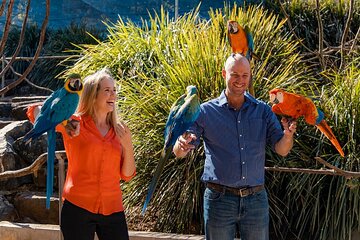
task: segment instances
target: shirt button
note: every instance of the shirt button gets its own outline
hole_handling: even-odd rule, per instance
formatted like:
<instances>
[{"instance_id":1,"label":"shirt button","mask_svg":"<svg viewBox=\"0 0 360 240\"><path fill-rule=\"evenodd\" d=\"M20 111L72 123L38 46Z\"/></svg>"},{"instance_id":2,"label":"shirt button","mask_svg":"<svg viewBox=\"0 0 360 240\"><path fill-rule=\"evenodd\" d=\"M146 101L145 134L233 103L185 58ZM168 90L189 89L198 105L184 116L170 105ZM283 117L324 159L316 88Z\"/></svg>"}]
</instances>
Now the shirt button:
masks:
<instances>
[{"instance_id":1,"label":"shirt button","mask_svg":"<svg viewBox=\"0 0 360 240\"><path fill-rule=\"evenodd\" d=\"M238 120L238 123L240 123L240 120Z\"/></svg>"},{"instance_id":2,"label":"shirt button","mask_svg":"<svg viewBox=\"0 0 360 240\"><path fill-rule=\"evenodd\" d=\"M242 137L242 134L238 135L241 137Z\"/></svg>"},{"instance_id":3,"label":"shirt button","mask_svg":"<svg viewBox=\"0 0 360 240\"><path fill-rule=\"evenodd\" d=\"M244 148L241 148L242 151Z\"/></svg>"},{"instance_id":4,"label":"shirt button","mask_svg":"<svg viewBox=\"0 0 360 240\"><path fill-rule=\"evenodd\" d=\"M242 179L245 179L245 177L242 177Z\"/></svg>"},{"instance_id":5,"label":"shirt button","mask_svg":"<svg viewBox=\"0 0 360 240\"><path fill-rule=\"evenodd\" d=\"M245 162L242 162L242 164L245 164Z\"/></svg>"}]
</instances>

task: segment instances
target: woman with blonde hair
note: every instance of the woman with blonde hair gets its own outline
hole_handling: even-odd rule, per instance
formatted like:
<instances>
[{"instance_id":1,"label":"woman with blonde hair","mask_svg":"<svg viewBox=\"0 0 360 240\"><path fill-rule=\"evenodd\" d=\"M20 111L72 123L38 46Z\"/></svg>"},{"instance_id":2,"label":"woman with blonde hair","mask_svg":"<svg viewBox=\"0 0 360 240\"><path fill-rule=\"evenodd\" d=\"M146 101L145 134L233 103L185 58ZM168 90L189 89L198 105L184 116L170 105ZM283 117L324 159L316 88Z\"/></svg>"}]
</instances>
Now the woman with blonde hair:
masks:
<instances>
[{"instance_id":1,"label":"woman with blonde hair","mask_svg":"<svg viewBox=\"0 0 360 240\"><path fill-rule=\"evenodd\" d=\"M56 128L63 136L65 149L68 159L68 167L66 179L63 191L63 197L64 203L61 214L61 230L65 240L93 240L96 231L99 240L129 239L122 198L122 192L120 188L120 180L128 181L135 175L136 171L133 148L130 130L123 122L117 120L116 103L116 90L115 81L107 69L103 69L83 79L84 88L80 98L79 106L74 118L64 127L60 125Z\"/></svg>"}]
</instances>

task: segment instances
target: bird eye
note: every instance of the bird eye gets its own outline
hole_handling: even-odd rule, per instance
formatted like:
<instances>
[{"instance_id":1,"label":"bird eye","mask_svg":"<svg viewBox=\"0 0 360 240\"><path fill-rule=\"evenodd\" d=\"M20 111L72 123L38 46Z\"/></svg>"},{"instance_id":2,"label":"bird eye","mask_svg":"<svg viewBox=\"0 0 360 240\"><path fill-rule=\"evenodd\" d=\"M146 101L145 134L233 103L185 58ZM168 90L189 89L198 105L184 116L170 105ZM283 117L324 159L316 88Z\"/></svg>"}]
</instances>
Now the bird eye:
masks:
<instances>
[{"instance_id":1,"label":"bird eye","mask_svg":"<svg viewBox=\"0 0 360 240\"><path fill-rule=\"evenodd\" d=\"M282 92L278 92L276 97L279 103L282 103L283 101L283 99L284 97Z\"/></svg>"}]
</instances>

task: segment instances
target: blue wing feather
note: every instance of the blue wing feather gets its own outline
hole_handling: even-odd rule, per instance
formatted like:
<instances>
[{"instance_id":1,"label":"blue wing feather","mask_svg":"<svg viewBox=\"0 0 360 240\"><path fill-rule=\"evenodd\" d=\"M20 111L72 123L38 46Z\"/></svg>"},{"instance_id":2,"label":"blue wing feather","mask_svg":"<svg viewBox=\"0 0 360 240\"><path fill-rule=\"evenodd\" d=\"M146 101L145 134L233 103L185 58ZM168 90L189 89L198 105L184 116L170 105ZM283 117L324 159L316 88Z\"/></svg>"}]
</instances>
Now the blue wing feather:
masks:
<instances>
[{"instance_id":1,"label":"blue wing feather","mask_svg":"<svg viewBox=\"0 0 360 240\"><path fill-rule=\"evenodd\" d=\"M181 107L184 103L185 102L186 94L184 94L178 98L173 104L170 110L165 127L164 136L165 141L165 145L169 145L167 144L169 140L170 138L171 140L171 134L173 127L175 119L175 117L178 113Z\"/></svg>"},{"instance_id":2,"label":"blue wing feather","mask_svg":"<svg viewBox=\"0 0 360 240\"><path fill-rule=\"evenodd\" d=\"M252 35L248 27L245 27L245 30L248 43L248 52L246 54L247 59L251 60L253 51L254 51L254 43Z\"/></svg>"}]
</instances>

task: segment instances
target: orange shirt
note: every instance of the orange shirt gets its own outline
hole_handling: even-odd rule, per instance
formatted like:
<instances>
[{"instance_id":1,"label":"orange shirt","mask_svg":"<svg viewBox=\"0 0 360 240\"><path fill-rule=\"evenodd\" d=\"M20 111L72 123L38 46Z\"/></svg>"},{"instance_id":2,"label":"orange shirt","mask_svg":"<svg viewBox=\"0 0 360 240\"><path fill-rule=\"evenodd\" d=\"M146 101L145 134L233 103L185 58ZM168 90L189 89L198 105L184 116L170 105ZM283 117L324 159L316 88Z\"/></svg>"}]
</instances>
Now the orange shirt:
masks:
<instances>
[{"instance_id":1,"label":"orange shirt","mask_svg":"<svg viewBox=\"0 0 360 240\"><path fill-rule=\"evenodd\" d=\"M103 137L98 130L91 116L82 116L80 119L80 134L76 137L70 138L66 133L62 124L58 124L57 131L61 132L63 136L65 149L68 159L68 167L66 179L63 191L63 197L72 203L93 213L97 213L107 215L124 210L122 199L122 192L120 188L120 180L122 179L126 181L130 180L135 174L131 176L123 176L121 173L122 157L122 150L120 142L115 133L112 127L104 137Z\"/></svg>"}]
</instances>

